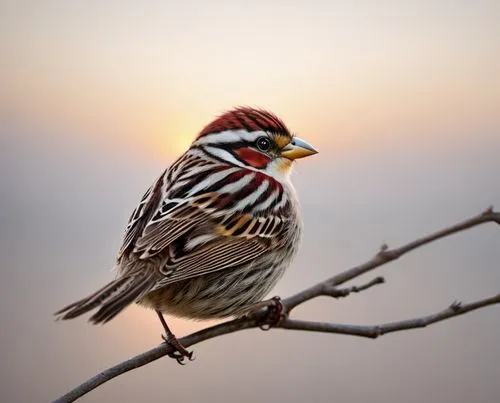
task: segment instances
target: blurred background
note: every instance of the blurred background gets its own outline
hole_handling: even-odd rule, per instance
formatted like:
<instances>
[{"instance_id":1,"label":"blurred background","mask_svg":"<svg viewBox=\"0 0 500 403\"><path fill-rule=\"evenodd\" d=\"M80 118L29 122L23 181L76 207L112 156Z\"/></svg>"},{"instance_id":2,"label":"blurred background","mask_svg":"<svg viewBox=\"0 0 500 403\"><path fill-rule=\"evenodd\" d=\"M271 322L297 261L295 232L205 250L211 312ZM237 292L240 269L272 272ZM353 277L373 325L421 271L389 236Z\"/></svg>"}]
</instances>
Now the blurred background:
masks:
<instances>
[{"instance_id":1,"label":"blurred background","mask_svg":"<svg viewBox=\"0 0 500 403\"><path fill-rule=\"evenodd\" d=\"M51 313L112 279L111 269L128 216L148 186L214 116L238 104L268 108L280 116L293 131L316 146L320 154L297 164L293 177L302 205L306 231L300 255L272 294L286 296L373 256L384 241L393 247L476 214L493 204L500 210L500 3L496 1L188 1L86 1L0 1L0 10L0 322L0 401L5 402L36 402L52 400L98 372L160 343L161 326L153 313L132 306L107 326L90 326L85 319L55 323ZM389 335L374 341L345 336L276 330L268 332L253 330L225 336L194 346L197 360L182 368L167 357L113 380L82 398L81 402L195 402L331 402L497 402L500 398L500 310L497 305L420 330ZM489 223L423 248L357 281L383 274L388 283L339 301L323 298L304 305L294 313L297 317L352 324L374 324L438 312L456 299L468 301L498 294L500 283L500 228ZM212 324L170 319L178 337Z\"/></svg>"}]
</instances>

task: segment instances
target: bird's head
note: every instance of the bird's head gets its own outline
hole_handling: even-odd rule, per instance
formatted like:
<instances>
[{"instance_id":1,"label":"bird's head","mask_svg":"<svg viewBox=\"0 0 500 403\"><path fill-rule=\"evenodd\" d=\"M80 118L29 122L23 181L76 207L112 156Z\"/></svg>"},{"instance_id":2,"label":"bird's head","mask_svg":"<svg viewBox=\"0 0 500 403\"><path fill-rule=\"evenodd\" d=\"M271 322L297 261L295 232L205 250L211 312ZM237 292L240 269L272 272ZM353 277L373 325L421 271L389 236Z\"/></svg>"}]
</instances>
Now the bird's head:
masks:
<instances>
[{"instance_id":1,"label":"bird's head","mask_svg":"<svg viewBox=\"0 0 500 403\"><path fill-rule=\"evenodd\" d=\"M262 172L277 179L288 178L292 164L295 159L306 157L318 153L313 147L303 140L292 134L278 117L267 111L246 107L240 107L227 112L218 117L204 128L192 144L191 148L200 148L209 155L224 162Z\"/></svg>"}]
</instances>

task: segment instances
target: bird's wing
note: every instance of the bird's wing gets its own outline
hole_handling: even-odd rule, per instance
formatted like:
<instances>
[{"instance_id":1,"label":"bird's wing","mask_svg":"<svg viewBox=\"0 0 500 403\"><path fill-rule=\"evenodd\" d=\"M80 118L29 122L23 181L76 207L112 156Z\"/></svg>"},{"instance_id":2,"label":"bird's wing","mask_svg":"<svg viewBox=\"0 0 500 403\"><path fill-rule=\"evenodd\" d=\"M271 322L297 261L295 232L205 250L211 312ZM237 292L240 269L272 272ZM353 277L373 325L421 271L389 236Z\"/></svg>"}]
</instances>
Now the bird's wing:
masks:
<instances>
[{"instance_id":1,"label":"bird's wing","mask_svg":"<svg viewBox=\"0 0 500 403\"><path fill-rule=\"evenodd\" d=\"M140 236L151 216L155 212L162 197L161 194L164 181L165 171L158 179L146 192L143 196L140 202L131 214L126 228L121 247L118 254L118 261L126 253L131 251L135 242Z\"/></svg>"},{"instance_id":2,"label":"bird's wing","mask_svg":"<svg viewBox=\"0 0 500 403\"><path fill-rule=\"evenodd\" d=\"M240 265L252 260L269 250L281 246L281 233L285 230L287 218L280 211L280 215L274 214L269 210L258 217L247 214L242 211L228 210L226 215L213 213L224 211L221 207L225 202L217 192L201 194L188 199L168 199L163 201L144 228L141 235L135 240L133 253L141 259L159 258L162 263L159 268L160 279L158 285L162 285Z\"/></svg>"}]
</instances>

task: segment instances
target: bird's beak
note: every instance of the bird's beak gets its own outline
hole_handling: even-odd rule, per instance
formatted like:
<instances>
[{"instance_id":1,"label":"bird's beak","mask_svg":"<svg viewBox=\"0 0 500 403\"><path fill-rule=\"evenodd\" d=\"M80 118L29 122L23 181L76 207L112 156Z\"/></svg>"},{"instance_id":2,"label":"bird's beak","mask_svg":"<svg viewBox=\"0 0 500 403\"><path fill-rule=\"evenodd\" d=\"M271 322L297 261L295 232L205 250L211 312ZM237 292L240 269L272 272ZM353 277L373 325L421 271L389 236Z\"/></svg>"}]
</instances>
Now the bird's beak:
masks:
<instances>
[{"instance_id":1,"label":"bird's beak","mask_svg":"<svg viewBox=\"0 0 500 403\"><path fill-rule=\"evenodd\" d=\"M281 150L281 156L286 158L292 160L309 156L318 153L312 146L303 140L299 138L294 136L291 142L287 145Z\"/></svg>"}]
</instances>

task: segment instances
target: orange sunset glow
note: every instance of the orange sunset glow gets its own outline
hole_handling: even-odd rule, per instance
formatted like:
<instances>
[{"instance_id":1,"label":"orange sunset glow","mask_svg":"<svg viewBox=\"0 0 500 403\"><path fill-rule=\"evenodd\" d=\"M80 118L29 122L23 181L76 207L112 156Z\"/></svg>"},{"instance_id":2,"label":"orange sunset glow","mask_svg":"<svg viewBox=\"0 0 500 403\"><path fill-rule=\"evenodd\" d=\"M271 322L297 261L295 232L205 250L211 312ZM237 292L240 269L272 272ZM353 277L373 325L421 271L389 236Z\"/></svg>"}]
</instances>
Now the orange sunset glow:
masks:
<instances>
[{"instance_id":1,"label":"orange sunset glow","mask_svg":"<svg viewBox=\"0 0 500 403\"><path fill-rule=\"evenodd\" d=\"M1 402L51 401L98 372L160 343L161 326L153 312L132 306L106 326L92 326L83 318L55 323L52 312L110 282L115 257L127 219L145 190L213 118L232 107L246 105L268 109L283 119L289 129L312 144L320 154L296 162L292 178L301 203L305 232L299 255L271 295L287 296L373 256L384 241L394 247L479 213L491 204L500 210L500 2L496 1L213 1L6 1L0 1L0 174L2 189L0 224L2 355ZM498 305L421 330L389 335L375 341L342 336L280 330L239 332L193 346L197 359L182 368L166 358L115 379L87 395L81 402L331 402L496 402L500 394L500 326ZM499 293L500 229L488 224L419 250L381 270L388 283L341 301L320 298L297 309L296 317L342 323L374 324L438 312L455 299L469 301ZM170 319L178 337L213 323Z\"/></svg>"},{"instance_id":2,"label":"orange sunset glow","mask_svg":"<svg viewBox=\"0 0 500 403\"><path fill-rule=\"evenodd\" d=\"M253 3L249 8L230 1L217 7L207 3L185 2L181 5L150 2L136 9L132 4L116 6L93 3L79 6L62 2L32 2L30 6L11 3L2 17L3 46L2 102L11 112L65 128L83 126L110 141L160 149L165 156L176 155L187 146L194 135L213 116L234 105L257 105L271 108L288 119L290 126L300 133L306 132L318 146L350 142L377 142L379 137L408 136L407 126L421 131L437 125L443 132L474 125L490 126L497 117L500 58L498 39L500 35L495 13L483 12L479 6L417 2L396 6L367 2L358 5L317 3L315 7L308 3Z\"/></svg>"}]
</instances>

